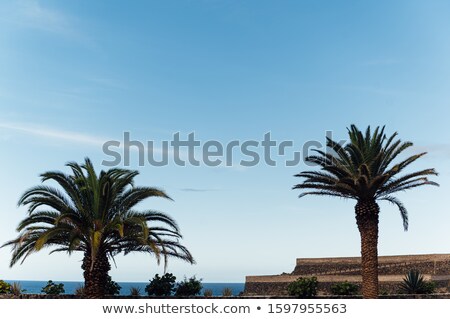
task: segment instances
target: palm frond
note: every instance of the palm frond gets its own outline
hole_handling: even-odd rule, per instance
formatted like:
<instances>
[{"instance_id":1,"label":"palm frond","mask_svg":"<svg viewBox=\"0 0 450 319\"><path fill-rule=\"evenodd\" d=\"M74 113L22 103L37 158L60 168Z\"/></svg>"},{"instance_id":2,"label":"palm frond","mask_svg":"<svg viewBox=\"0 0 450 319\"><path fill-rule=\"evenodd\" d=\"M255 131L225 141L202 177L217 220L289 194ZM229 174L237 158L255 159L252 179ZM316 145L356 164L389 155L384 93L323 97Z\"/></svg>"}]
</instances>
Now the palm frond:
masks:
<instances>
[{"instance_id":1,"label":"palm frond","mask_svg":"<svg viewBox=\"0 0 450 319\"><path fill-rule=\"evenodd\" d=\"M92 162L87 157L83 164L72 162L65 164L71 170L71 174L51 170L41 175L43 183L50 181L56 182L58 187L41 185L28 189L19 200L19 205L28 206L28 216L21 221L18 227L19 234L16 238L5 243L2 247L8 246L12 248L11 267L18 262L24 262L30 254L48 247L54 248L51 252L67 252L82 251L88 255L92 267L99 252L111 258L120 253L127 254L134 251L140 251L152 254L158 261L163 258L166 266L169 257L179 258L193 263L192 255L178 240L182 238L178 225L173 218L164 213L151 210L138 211L133 208L152 196L172 200L165 192L157 188L134 186L134 178L138 175L137 171L116 168L97 173Z\"/></svg>"},{"instance_id":2,"label":"palm frond","mask_svg":"<svg viewBox=\"0 0 450 319\"><path fill-rule=\"evenodd\" d=\"M437 176L436 170L429 168L402 175L400 174L419 159L426 155L426 151L408 157L394 164L397 158L413 145L411 142L403 142L397 138L397 132L388 137L385 132L385 127L377 127L372 131L370 126L363 132L352 124L348 129L349 141L343 146L327 137L327 151L315 150L317 155L307 157L306 161L316 165L319 170L311 171L304 171L294 176L304 179L292 188L301 190L299 197L310 195L331 196L345 198L352 198L358 201L367 201L386 200L396 205L400 211L404 224L404 229L408 228L408 222L406 209L400 201L391 195L395 193L427 185L438 186L435 182L428 180L429 176Z\"/></svg>"}]
</instances>

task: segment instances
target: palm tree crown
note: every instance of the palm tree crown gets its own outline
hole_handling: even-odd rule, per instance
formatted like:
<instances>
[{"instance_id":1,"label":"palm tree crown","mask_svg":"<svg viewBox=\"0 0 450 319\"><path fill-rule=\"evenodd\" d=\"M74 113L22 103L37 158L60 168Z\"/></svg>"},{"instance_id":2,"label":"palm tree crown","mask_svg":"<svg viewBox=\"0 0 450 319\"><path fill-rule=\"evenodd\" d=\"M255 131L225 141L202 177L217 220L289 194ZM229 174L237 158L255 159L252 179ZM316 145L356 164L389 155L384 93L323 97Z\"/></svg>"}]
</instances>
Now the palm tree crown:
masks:
<instances>
[{"instance_id":1,"label":"palm tree crown","mask_svg":"<svg viewBox=\"0 0 450 319\"><path fill-rule=\"evenodd\" d=\"M138 211L134 209L137 204L150 197L159 197L170 199L163 191L155 188L134 186L134 178L138 175L137 171L114 168L107 171L102 171L97 175L90 160L86 159L84 164L68 163L67 165L72 171L71 176L57 171L47 172L41 175L43 182L51 180L57 183L59 187L40 185L27 190L19 200L19 205L28 205L28 215L18 226L19 236L3 245L11 245L13 249L11 267L21 259L22 263L31 253L36 252L45 247L53 247L52 252L62 251L70 253L77 251L84 252L83 266L86 281L91 277L99 276L103 278L99 286L103 284L104 275L110 268L108 260L120 253L146 252L155 256L159 262L162 257L166 265L168 257L175 257L194 264L193 256L179 241L182 237L175 221L166 214L152 210ZM100 295L104 292L103 287L97 287L97 291L91 293ZM96 268L100 275L92 273ZM90 284L86 282L87 289Z\"/></svg>"},{"instance_id":2,"label":"palm tree crown","mask_svg":"<svg viewBox=\"0 0 450 319\"><path fill-rule=\"evenodd\" d=\"M434 169L426 169L399 176L407 166L424 156L426 152L413 155L396 164L391 164L400 154L413 145L411 142L403 142L397 139L397 132L388 138L384 132L384 128L377 127L372 135L370 125L364 135L354 124L348 131L350 142L343 146L327 137L327 146L331 152L324 152L320 150L314 150L319 155L308 156L305 160L319 166L322 171L305 171L294 176L304 178L303 182L294 186L294 189L310 190L301 193L299 197L310 195L324 195L355 199L359 201L365 201L386 200L398 206L403 220L404 229L408 230L408 216L406 208L397 198L392 196L393 193L425 185L433 185L438 186L438 184L428 180L427 175L437 175Z\"/></svg>"}]
</instances>

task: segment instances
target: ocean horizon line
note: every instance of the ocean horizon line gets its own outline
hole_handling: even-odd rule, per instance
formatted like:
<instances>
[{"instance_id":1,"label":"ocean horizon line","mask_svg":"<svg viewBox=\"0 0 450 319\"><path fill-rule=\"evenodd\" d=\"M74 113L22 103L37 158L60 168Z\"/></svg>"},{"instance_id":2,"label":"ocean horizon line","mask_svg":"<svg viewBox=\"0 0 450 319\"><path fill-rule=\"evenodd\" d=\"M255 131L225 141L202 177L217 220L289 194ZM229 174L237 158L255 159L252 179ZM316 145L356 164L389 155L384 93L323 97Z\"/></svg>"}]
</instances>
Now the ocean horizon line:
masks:
<instances>
[{"instance_id":1,"label":"ocean horizon line","mask_svg":"<svg viewBox=\"0 0 450 319\"><path fill-rule=\"evenodd\" d=\"M203 287L200 293L201 295L207 290L211 290L214 296L220 296L225 288L231 289L233 295L238 295L244 291L245 282L202 282ZM3 280L10 284L16 282L20 283L22 289L24 294L42 294L42 288L46 286L48 280ZM117 283L121 288L119 292L120 295L125 296L130 295L131 288L138 288L142 295L146 295L145 291L145 287L149 284L150 280L146 280L148 281L134 282L117 281ZM65 294L75 294L76 290L81 286L84 285L84 281L67 281L51 280L57 284L61 283L64 284Z\"/></svg>"},{"instance_id":2,"label":"ocean horizon line","mask_svg":"<svg viewBox=\"0 0 450 319\"><path fill-rule=\"evenodd\" d=\"M83 280L56 280L50 279L46 280L28 279L2 279L4 278L0 279L0 280L4 280L6 282L49 282L47 281L51 280L54 282L63 282L81 283L85 281ZM202 283L207 283L226 284L228 283L233 284L237 284L244 283L244 281L240 282L241 281L207 281L203 282L202 280ZM153 279L149 279L145 281L118 281L114 280L115 282L120 283L143 283L149 281Z\"/></svg>"}]
</instances>

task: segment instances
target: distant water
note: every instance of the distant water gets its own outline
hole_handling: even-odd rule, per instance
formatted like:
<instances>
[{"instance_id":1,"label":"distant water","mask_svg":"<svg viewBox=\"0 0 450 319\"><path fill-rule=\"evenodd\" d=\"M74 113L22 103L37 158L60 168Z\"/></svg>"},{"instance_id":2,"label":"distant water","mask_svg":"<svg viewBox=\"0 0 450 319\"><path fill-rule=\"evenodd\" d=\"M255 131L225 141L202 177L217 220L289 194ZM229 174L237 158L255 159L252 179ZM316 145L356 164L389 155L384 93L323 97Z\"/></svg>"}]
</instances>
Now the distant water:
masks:
<instances>
[{"instance_id":1,"label":"distant water","mask_svg":"<svg viewBox=\"0 0 450 319\"><path fill-rule=\"evenodd\" d=\"M203 287L201 294L202 296L205 289L211 289L214 296L221 296L224 288L229 288L233 291L233 295L237 295L244 290L244 283L202 283ZM22 285L22 289L27 290L23 293L33 294L37 294L41 293L42 287L46 286L47 282L45 281L17 281ZM145 287L150 282L117 282L121 286L120 295L129 295L130 289L132 287L139 287L141 290L141 295L146 295L145 291ZM55 283L64 283L65 294L73 294L76 289L83 284L83 282L55 281ZM5 281L9 283L13 283L15 281L7 281Z\"/></svg>"}]
</instances>

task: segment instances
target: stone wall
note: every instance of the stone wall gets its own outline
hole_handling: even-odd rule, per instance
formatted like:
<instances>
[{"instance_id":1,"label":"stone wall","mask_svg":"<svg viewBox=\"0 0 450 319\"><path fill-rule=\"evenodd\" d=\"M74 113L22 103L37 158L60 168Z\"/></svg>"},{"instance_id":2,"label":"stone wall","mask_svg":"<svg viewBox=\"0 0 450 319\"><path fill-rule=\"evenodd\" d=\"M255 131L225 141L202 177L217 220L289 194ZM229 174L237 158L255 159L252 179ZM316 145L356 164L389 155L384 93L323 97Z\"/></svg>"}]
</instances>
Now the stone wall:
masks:
<instances>
[{"instance_id":1,"label":"stone wall","mask_svg":"<svg viewBox=\"0 0 450 319\"><path fill-rule=\"evenodd\" d=\"M309 277L316 276L319 283L318 289L320 294L326 295L331 293L331 285L335 283L348 281L361 286L361 266L359 257L351 257L347 258L317 258L297 259L296 267L291 274L287 274L271 276L247 276L245 286L244 295L259 295L280 296L287 295L287 285L299 277ZM379 275L380 293L397 293L399 284L407 273L412 269L418 269L423 275L426 280L433 280L437 285L438 290L442 291L446 291L450 284L450 255L446 254L434 254L429 255L389 256L383 256L379 257Z\"/></svg>"},{"instance_id":2,"label":"stone wall","mask_svg":"<svg viewBox=\"0 0 450 319\"><path fill-rule=\"evenodd\" d=\"M0 299L82 299L82 296L75 295L69 294L54 295L40 294L22 294L18 295L6 294L0 294Z\"/></svg>"},{"instance_id":3,"label":"stone wall","mask_svg":"<svg viewBox=\"0 0 450 319\"><path fill-rule=\"evenodd\" d=\"M199 296L191 297L176 298L172 297L154 297L142 296L138 297L124 296L112 296L104 298L106 299L175 299L281 299L279 298L288 299L297 299L299 298L288 296L251 296L239 295L241 296L224 297L220 296L208 297ZM73 295L52 296L36 294L30 295L25 294L17 296L7 295L0 294L0 300L3 299L81 299L83 298ZM393 295L385 296L381 295L379 299L450 299L450 293L437 293L439 294L419 295ZM361 299L362 295L348 296L340 296L326 295L324 296L316 296L315 299Z\"/></svg>"},{"instance_id":4,"label":"stone wall","mask_svg":"<svg viewBox=\"0 0 450 319\"><path fill-rule=\"evenodd\" d=\"M383 256L379 257L379 275L386 275L404 274L413 268L418 270L424 274L443 275L450 274L450 255L446 254L434 254L432 255L420 255L398 256ZM348 258L317 258L297 259L296 266L292 274L295 275L327 275L331 274L336 275L361 275L361 259L358 257L350 257Z\"/></svg>"},{"instance_id":5,"label":"stone wall","mask_svg":"<svg viewBox=\"0 0 450 319\"><path fill-rule=\"evenodd\" d=\"M249 296L288 296L287 287L289 283L299 278L295 276L289 281L252 281L250 280L245 283L244 295ZM318 295L331 295L331 286L336 283L347 281L361 287L361 282L360 278L354 278L354 276L337 276L331 279L326 277L318 277ZM399 284L402 279L395 276L387 276L379 281L380 294L398 294ZM447 292L450 282L450 276L446 276L446 278L427 278L427 280L433 280L437 285L437 292Z\"/></svg>"}]
</instances>

